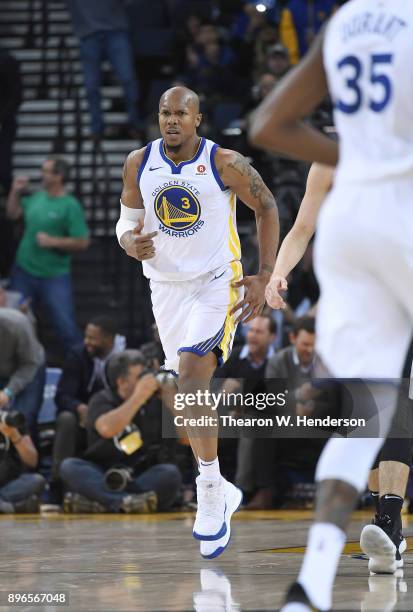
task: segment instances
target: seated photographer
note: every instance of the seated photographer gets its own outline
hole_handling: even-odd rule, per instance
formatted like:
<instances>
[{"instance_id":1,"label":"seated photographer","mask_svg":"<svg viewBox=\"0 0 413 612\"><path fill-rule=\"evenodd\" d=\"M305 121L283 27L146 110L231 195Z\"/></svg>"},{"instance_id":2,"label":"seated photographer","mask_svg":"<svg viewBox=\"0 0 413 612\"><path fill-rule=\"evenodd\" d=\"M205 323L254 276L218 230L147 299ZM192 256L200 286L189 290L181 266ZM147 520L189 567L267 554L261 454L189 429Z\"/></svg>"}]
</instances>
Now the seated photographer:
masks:
<instances>
[{"instance_id":1,"label":"seated photographer","mask_svg":"<svg viewBox=\"0 0 413 612\"><path fill-rule=\"evenodd\" d=\"M39 497L45 487L46 481L41 475L28 471L36 468L38 461L38 453L26 429L24 416L14 411L0 410L0 513L34 513L39 511Z\"/></svg>"},{"instance_id":2,"label":"seated photographer","mask_svg":"<svg viewBox=\"0 0 413 612\"><path fill-rule=\"evenodd\" d=\"M54 493L60 498L59 471L61 462L68 457L80 456L87 447L86 423L89 399L97 392L108 386L105 376L105 364L111 356L125 349L126 342L124 337L116 333L116 326L112 319L106 316L97 316L90 320L86 326L83 344L71 351L64 364L62 373L57 388L55 400L57 406L56 431L53 448L52 485Z\"/></svg>"},{"instance_id":3,"label":"seated photographer","mask_svg":"<svg viewBox=\"0 0 413 612\"><path fill-rule=\"evenodd\" d=\"M27 426L34 441L36 439L37 429L37 419L43 399L43 393L45 381L45 356L43 347L38 341L32 325L25 314L13 308L0 307L0 345L1 349L0 370L0 409L11 408L25 414Z\"/></svg>"},{"instance_id":4,"label":"seated photographer","mask_svg":"<svg viewBox=\"0 0 413 612\"><path fill-rule=\"evenodd\" d=\"M83 459L69 458L61 462L60 477L69 493L65 496L64 510L71 512L115 512L138 513L169 509L177 497L181 483L181 475L175 464L169 462L176 440L162 440L162 418L173 419L167 408L163 408L158 391L162 391L163 397L170 396L172 384L159 382L153 373L145 372L146 361L144 356L139 350L127 350L111 357L106 368L106 375L110 387L95 394L89 403L87 425L88 447Z\"/></svg>"}]
</instances>

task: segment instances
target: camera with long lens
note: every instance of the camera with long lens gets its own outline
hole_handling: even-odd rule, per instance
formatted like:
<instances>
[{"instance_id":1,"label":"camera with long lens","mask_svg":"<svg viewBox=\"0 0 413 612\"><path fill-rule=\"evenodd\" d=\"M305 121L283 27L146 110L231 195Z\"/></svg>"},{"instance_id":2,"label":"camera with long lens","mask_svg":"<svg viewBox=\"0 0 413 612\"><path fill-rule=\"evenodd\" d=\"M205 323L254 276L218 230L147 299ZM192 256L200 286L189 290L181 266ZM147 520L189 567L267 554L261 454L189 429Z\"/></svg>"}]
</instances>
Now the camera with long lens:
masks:
<instances>
[{"instance_id":1,"label":"camera with long lens","mask_svg":"<svg viewBox=\"0 0 413 612\"><path fill-rule=\"evenodd\" d=\"M106 471L104 479L106 488L111 491L121 492L125 490L128 484L128 483L132 481L132 469L124 466L115 466Z\"/></svg>"},{"instance_id":2,"label":"camera with long lens","mask_svg":"<svg viewBox=\"0 0 413 612\"><path fill-rule=\"evenodd\" d=\"M9 410L11 411L0 411L0 423L7 426L16 428L20 428L24 427L25 423L25 415L17 411Z\"/></svg>"}]
</instances>

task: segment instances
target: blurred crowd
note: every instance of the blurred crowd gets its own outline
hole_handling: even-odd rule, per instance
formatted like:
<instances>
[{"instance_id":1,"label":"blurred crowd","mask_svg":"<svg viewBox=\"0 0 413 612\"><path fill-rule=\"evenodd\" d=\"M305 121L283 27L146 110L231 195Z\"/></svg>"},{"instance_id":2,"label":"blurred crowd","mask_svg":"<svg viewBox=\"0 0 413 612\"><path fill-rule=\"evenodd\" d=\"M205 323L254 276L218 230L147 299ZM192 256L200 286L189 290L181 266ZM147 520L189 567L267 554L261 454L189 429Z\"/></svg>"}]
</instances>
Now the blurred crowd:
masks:
<instances>
[{"instance_id":1,"label":"blurred crowd","mask_svg":"<svg viewBox=\"0 0 413 612\"><path fill-rule=\"evenodd\" d=\"M113 320L105 315L94 316L86 325L82 341L68 351L61 369L46 367L44 349L37 339L35 319L30 307L20 299L19 293L2 288L0 292L0 344L2 348L0 373L0 512L38 512L41 503L60 507L66 512L112 512L141 513L191 507L197 468L184 430L174 426L176 387L173 376L162 373L163 352L155 324L152 329L152 339L137 349L131 348ZM285 346L279 350L278 325L267 311L252 321L246 330L245 339L236 346L228 362L216 370L214 382L222 392L257 395L272 390L273 385L288 389L288 412L295 415L322 416L334 410L334 401L306 396L306 385L316 374L315 319L307 315L294 320ZM245 437L241 427L220 440L221 468L224 474L234 479L249 499L248 508L261 509L311 502L315 464L325 441L325 436L308 439L280 439L270 427ZM268 406L264 414L252 407L222 405L222 413L242 418L275 414ZM296 484L304 485L305 495L296 494Z\"/></svg>"},{"instance_id":2,"label":"blurred crowd","mask_svg":"<svg viewBox=\"0 0 413 612\"><path fill-rule=\"evenodd\" d=\"M167 439L162 436L162 425L172 418L173 384L157 375L164 356L155 327L147 330L147 344L131 348L114 320L98 313L81 330L73 301L72 256L88 248L91 232L80 199L67 189L71 169L63 157L52 155L43 161L41 189L29 193L25 176L13 176L12 148L22 91L18 64L10 52L0 51L0 83L5 93L0 104L0 183L4 196L5 220L0 247L0 347L0 512L33 512L44 502L59 504L67 512L144 512L191 506L195 468L186 436ZM204 120L200 131L223 145L248 155L278 199L282 236L290 229L303 194L307 167L251 148L245 136L249 114L303 55L321 27L339 3L332 0L152 0L149 12L146 0L66 0L78 42L90 115L91 137L96 146L112 132L101 111L102 60L106 57L123 88L128 121L126 131L128 138L155 138L157 103L162 91L173 84L185 84L199 93ZM293 393L312 377L316 362L314 317L319 290L312 270L311 244L302 262L290 278L286 310L265 312L248 326L239 328L233 355L217 375L226 389L236 389L240 377L255 394L261 389L266 378L286 378ZM222 472L243 487L251 508L268 508L302 501L311 496L314 468L324 440L298 440L290 444L277 439L229 438L221 441ZM238 218L242 232L244 274L256 273L257 246L251 213L241 205ZM53 375L35 326L40 312L44 314L62 348L61 370ZM316 414L319 409L312 399L296 399L290 409L297 414ZM321 127L332 122L328 100L313 119ZM23 231L16 250L9 238L18 222Z\"/></svg>"}]
</instances>

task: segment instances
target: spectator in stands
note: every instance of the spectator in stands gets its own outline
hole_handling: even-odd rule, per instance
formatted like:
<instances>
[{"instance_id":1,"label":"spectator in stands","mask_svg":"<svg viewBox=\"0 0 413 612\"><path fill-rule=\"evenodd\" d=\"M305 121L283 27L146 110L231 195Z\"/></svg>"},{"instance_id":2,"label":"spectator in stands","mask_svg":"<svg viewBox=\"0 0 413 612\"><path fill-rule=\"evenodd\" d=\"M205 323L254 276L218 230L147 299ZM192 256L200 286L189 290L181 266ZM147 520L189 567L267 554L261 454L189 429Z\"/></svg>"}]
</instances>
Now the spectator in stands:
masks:
<instances>
[{"instance_id":1,"label":"spectator in stands","mask_svg":"<svg viewBox=\"0 0 413 612\"><path fill-rule=\"evenodd\" d=\"M272 90L276 83L276 77L271 73L262 73L257 79L251 90L250 96L247 98L246 103L244 109L244 113L248 114L258 106L261 102ZM242 126L246 125L247 118L244 125Z\"/></svg>"},{"instance_id":2,"label":"spectator in stands","mask_svg":"<svg viewBox=\"0 0 413 612\"><path fill-rule=\"evenodd\" d=\"M281 44L277 43L267 49L265 71L275 76L277 81L281 79L291 67L290 59L288 49Z\"/></svg>"},{"instance_id":3,"label":"spectator in stands","mask_svg":"<svg viewBox=\"0 0 413 612\"><path fill-rule=\"evenodd\" d=\"M128 129L128 137L135 139L140 137L140 118L138 109L139 95L138 85L134 69L132 50L128 30L129 26L124 0L66 0L67 5L71 15L74 32L79 39L80 47L80 55L83 68L85 85L91 118L92 139L98 144L103 135L104 124L101 106L101 98L100 89L102 77L102 62L107 56L113 69L123 88L129 124Z\"/></svg>"},{"instance_id":4,"label":"spectator in stands","mask_svg":"<svg viewBox=\"0 0 413 612\"><path fill-rule=\"evenodd\" d=\"M295 321L290 336L290 346L283 349L270 359L267 365L265 374L266 378L281 379L288 380L290 388L296 389L302 384L304 379L308 379L313 372L318 359L315 353L315 321L313 317L303 316Z\"/></svg>"},{"instance_id":5,"label":"spectator in stands","mask_svg":"<svg viewBox=\"0 0 413 612\"><path fill-rule=\"evenodd\" d=\"M36 440L37 426L37 417L42 404L45 379L45 356L43 348L36 338L32 324L24 314L15 309L4 307L0 307L0 410L10 409L17 410L25 415L27 425L32 437Z\"/></svg>"},{"instance_id":6,"label":"spectator in stands","mask_svg":"<svg viewBox=\"0 0 413 612\"><path fill-rule=\"evenodd\" d=\"M29 183L27 177L20 176L15 178L7 202L7 214L10 219L24 218L24 233L17 252L15 264L11 280L11 288L21 293L24 297L32 300L34 311L40 303L45 310L57 336L61 341L65 350L72 348L81 342L82 338L75 320L70 270L72 253L88 248L89 243L88 230L82 208L77 199L66 191L65 184L69 177L69 166L64 159L57 157L50 157L43 163L42 170L43 190L23 198L23 192Z\"/></svg>"},{"instance_id":7,"label":"spectator in stands","mask_svg":"<svg viewBox=\"0 0 413 612\"><path fill-rule=\"evenodd\" d=\"M257 76L262 73L265 69L268 49L278 43L278 27L275 25L268 24L258 32L254 47L254 76Z\"/></svg>"},{"instance_id":8,"label":"spectator in stands","mask_svg":"<svg viewBox=\"0 0 413 612\"><path fill-rule=\"evenodd\" d=\"M215 378L223 379L222 388L228 393L237 393L242 391L244 394L251 393L255 394L259 392L265 391L264 378L268 361L275 353L272 347L277 331L275 323L269 315L259 316L252 320L248 327L246 337L246 344L240 349L234 351L226 363L216 371ZM242 437L238 440L236 475L235 479L238 485L246 491L251 491L254 487L251 471L251 458L252 438ZM235 411L240 412L240 407L234 407ZM255 408L251 408L252 413L256 416Z\"/></svg>"},{"instance_id":9,"label":"spectator in stands","mask_svg":"<svg viewBox=\"0 0 413 612\"><path fill-rule=\"evenodd\" d=\"M318 456L321 451L323 441L318 439L282 439L271 437L264 437L253 440L252 461L252 467L257 491L247 507L251 509L265 509L273 507L273 501L274 487L277 474L277 467L281 460L305 471L314 470ZM302 384L312 378L317 360L314 350L315 344L315 320L310 317L303 317L296 320L290 335L290 346L283 349L268 360L265 372L266 384L269 392L274 385L274 392L278 392L281 387L289 389L286 412L297 414L297 402L295 398L295 391L300 388Z\"/></svg>"},{"instance_id":10,"label":"spectator in stands","mask_svg":"<svg viewBox=\"0 0 413 612\"><path fill-rule=\"evenodd\" d=\"M210 108L219 100L237 97L240 91L240 80L236 72L236 57L231 48L222 41L217 26L206 24L201 27L194 44L187 45L187 70L182 79L204 97Z\"/></svg>"},{"instance_id":11,"label":"spectator in stands","mask_svg":"<svg viewBox=\"0 0 413 612\"><path fill-rule=\"evenodd\" d=\"M162 401L157 395L160 385L152 373L144 373L146 361L142 353L136 350L127 350L112 357L106 366L109 388L96 393L89 403L87 423L88 447L84 459L72 458L66 459L61 465L61 477L70 494L65 497L65 509L76 512L79 507L105 511L135 513L169 509L176 499L181 483L181 476L177 466L165 461L168 454L166 442L162 440ZM126 475L124 486L109 488L106 473L116 466L120 467Z\"/></svg>"},{"instance_id":12,"label":"spectator in stands","mask_svg":"<svg viewBox=\"0 0 413 612\"><path fill-rule=\"evenodd\" d=\"M199 36L201 28L202 22L198 14L191 13L186 17L185 24L185 30L186 40L190 43L195 43Z\"/></svg>"},{"instance_id":13,"label":"spectator in stands","mask_svg":"<svg viewBox=\"0 0 413 612\"><path fill-rule=\"evenodd\" d=\"M282 44L288 49L290 58L292 64L296 64L304 56L311 45L316 35L327 20L338 6L337 0L312 0L310 3L303 0L289 0L285 8L282 10L280 24L280 36Z\"/></svg>"},{"instance_id":14,"label":"spectator in stands","mask_svg":"<svg viewBox=\"0 0 413 612\"><path fill-rule=\"evenodd\" d=\"M33 472L38 462L38 453L27 430L26 426L15 427L0 423L0 513L35 513L39 511L39 498L46 484L45 479L39 474Z\"/></svg>"},{"instance_id":15,"label":"spectator in stands","mask_svg":"<svg viewBox=\"0 0 413 612\"><path fill-rule=\"evenodd\" d=\"M126 339L117 333L116 325L112 319L106 316L98 316L91 319L86 326L84 342L69 354L64 364L62 373L57 386L55 401L57 408L56 431L53 448L52 481L54 488L58 490L60 464L65 458L78 456L82 454L87 446L86 426L89 400L97 392L108 387L105 371L106 363L111 356L126 349Z\"/></svg>"}]
</instances>

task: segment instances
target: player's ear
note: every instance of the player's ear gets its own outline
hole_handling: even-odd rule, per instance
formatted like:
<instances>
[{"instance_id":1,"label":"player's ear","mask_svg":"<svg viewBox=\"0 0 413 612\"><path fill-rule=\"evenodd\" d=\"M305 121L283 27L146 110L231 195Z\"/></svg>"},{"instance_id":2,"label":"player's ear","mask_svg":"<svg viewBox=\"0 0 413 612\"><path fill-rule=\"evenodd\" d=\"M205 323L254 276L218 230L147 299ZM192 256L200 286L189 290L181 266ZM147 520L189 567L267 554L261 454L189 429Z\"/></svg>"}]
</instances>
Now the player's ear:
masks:
<instances>
[{"instance_id":1,"label":"player's ear","mask_svg":"<svg viewBox=\"0 0 413 612\"><path fill-rule=\"evenodd\" d=\"M203 113L199 113L196 115L195 122L195 126L198 128L202 120L203 115L201 114Z\"/></svg>"}]
</instances>

